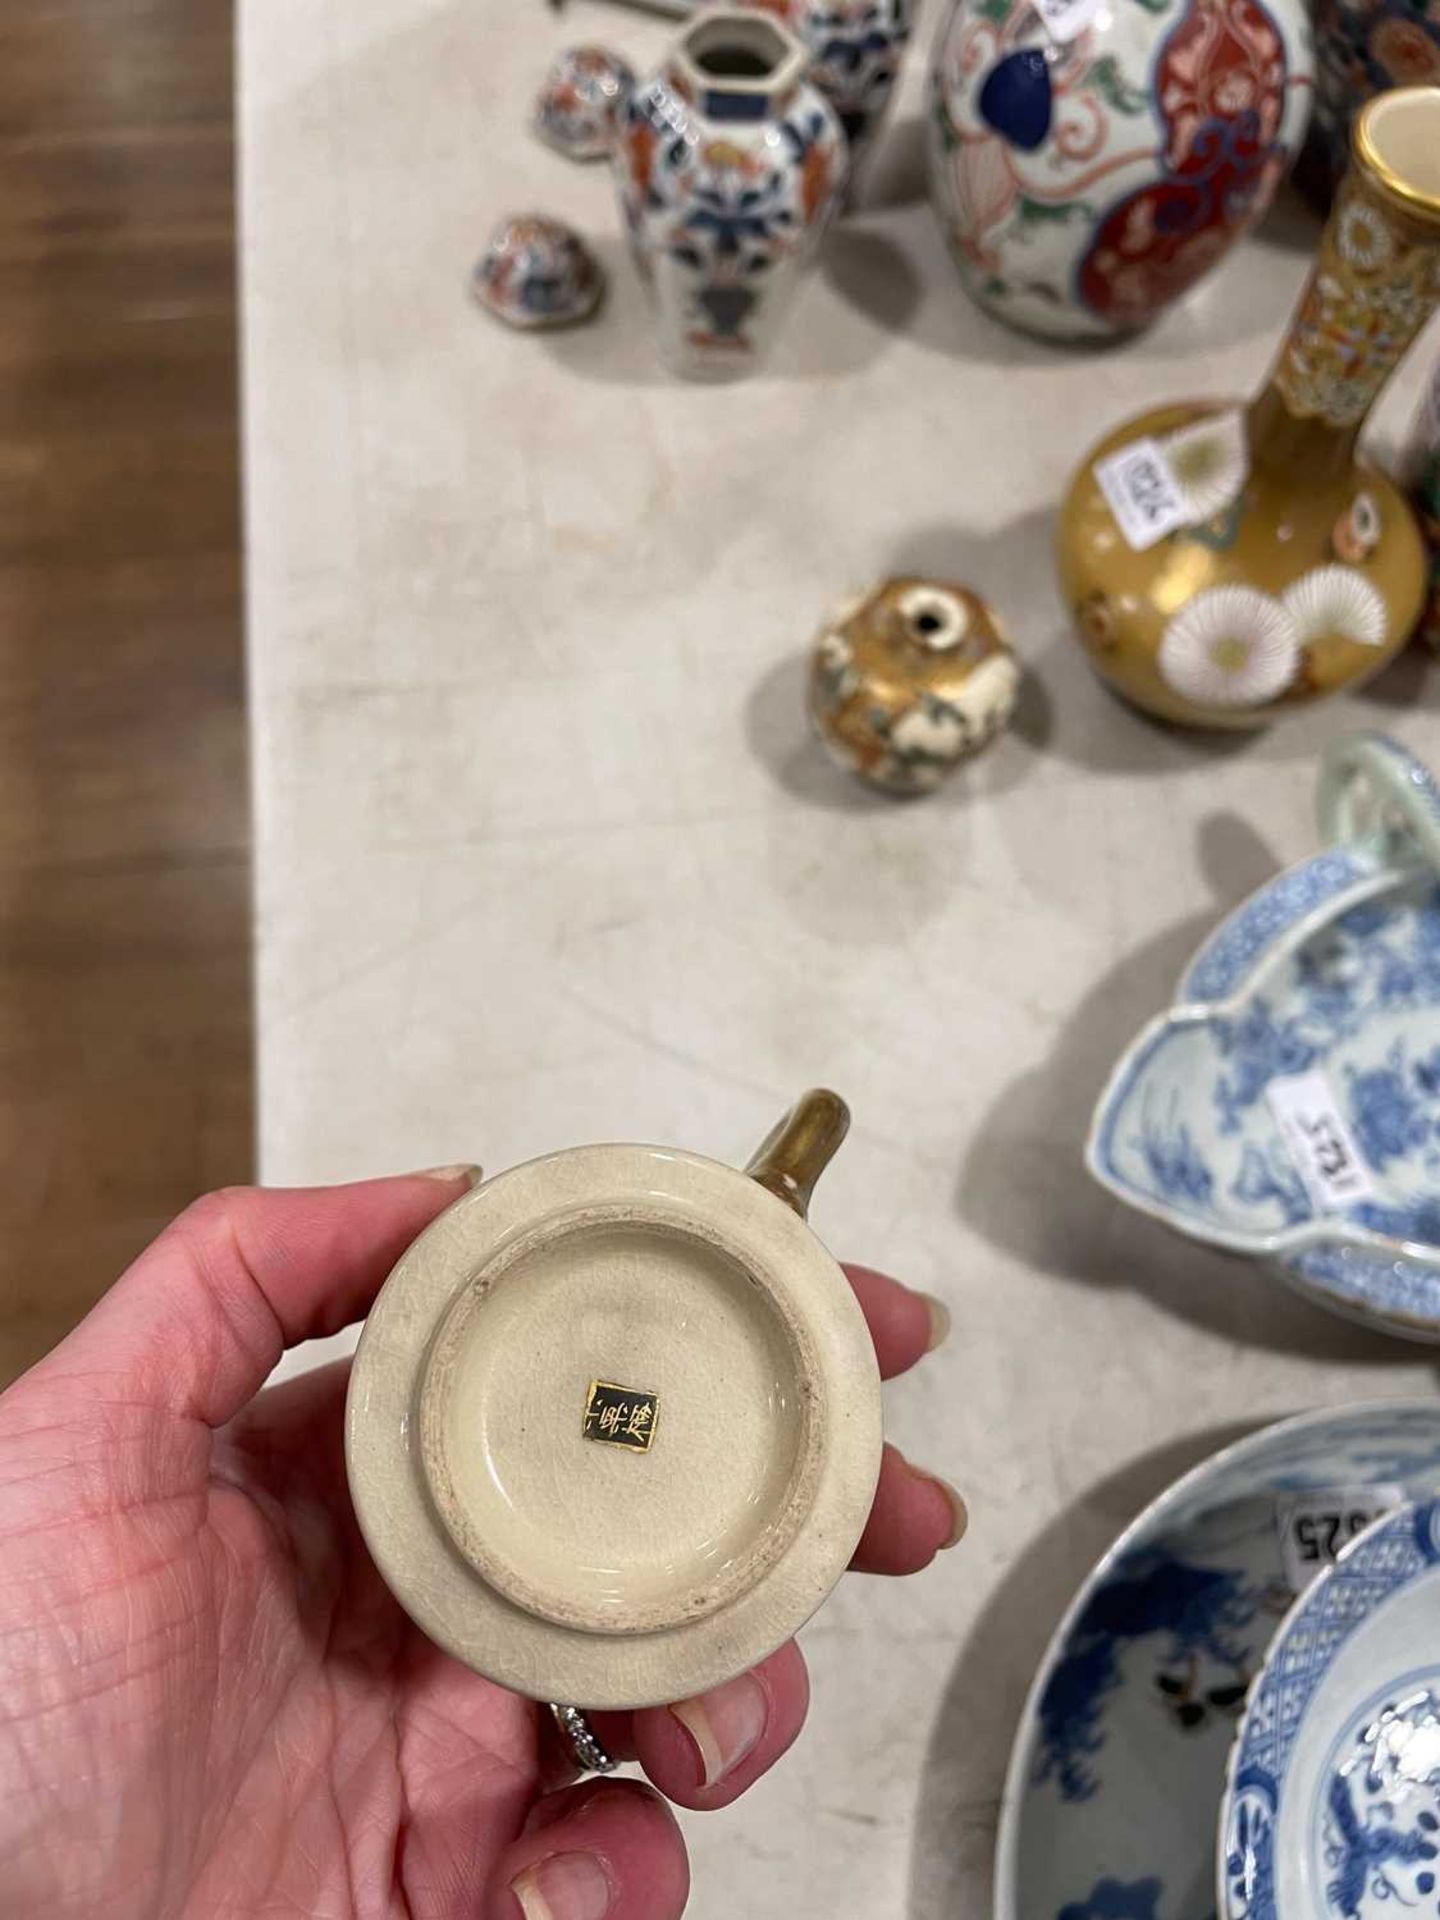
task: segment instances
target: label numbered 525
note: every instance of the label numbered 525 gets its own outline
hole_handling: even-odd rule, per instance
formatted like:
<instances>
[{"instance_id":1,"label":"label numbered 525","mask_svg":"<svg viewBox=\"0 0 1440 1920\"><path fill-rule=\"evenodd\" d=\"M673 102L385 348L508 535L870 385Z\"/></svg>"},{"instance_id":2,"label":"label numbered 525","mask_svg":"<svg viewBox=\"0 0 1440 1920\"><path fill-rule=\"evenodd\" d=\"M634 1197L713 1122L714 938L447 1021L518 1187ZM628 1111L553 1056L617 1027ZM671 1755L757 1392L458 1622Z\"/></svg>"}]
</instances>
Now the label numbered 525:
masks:
<instances>
[{"instance_id":1,"label":"label numbered 525","mask_svg":"<svg viewBox=\"0 0 1440 1920\"><path fill-rule=\"evenodd\" d=\"M1297 1595L1328 1565L1334 1561L1346 1545L1374 1521L1404 1503L1404 1488L1384 1483L1376 1486L1311 1490L1277 1504L1276 1523L1285 1580Z\"/></svg>"}]
</instances>

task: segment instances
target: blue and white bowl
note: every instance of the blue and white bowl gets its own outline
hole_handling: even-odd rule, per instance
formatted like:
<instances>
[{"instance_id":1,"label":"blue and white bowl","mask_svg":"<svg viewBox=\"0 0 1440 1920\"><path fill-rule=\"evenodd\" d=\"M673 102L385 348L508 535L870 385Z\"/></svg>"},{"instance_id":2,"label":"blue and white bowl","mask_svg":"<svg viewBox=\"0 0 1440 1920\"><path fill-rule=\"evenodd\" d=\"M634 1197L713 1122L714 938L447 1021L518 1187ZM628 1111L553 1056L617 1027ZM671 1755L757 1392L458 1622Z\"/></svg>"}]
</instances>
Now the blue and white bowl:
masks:
<instances>
[{"instance_id":1,"label":"blue and white bowl","mask_svg":"<svg viewBox=\"0 0 1440 1920\"><path fill-rule=\"evenodd\" d=\"M1307 1415L1272 1426L1220 1452L1177 1482L1136 1520L1090 1574L1058 1629L1032 1686L1015 1740L1002 1806L994 1905L996 1920L1213 1920L1216 1825L1230 1751L1246 1694L1295 1595L1357 1528L1388 1507L1440 1491L1440 1404L1439 1400L1359 1406Z\"/></svg>"},{"instance_id":2,"label":"blue and white bowl","mask_svg":"<svg viewBox=\"0 0 1440 1920\"><path fill-rule=\"evenodd\" d=\"M1236 1739L1220 1830L1218 1907L1223 1920L1387 1920L1440 1913L1440 1501L1404 1505L1354 1540L1299 1601L1276 1637Z\"/></svg>"},{"instance_id":3,"label":"blue and white bowl","mask_svg":"<svg viewBox=\"0 0 1440 1920\"><path fill-rule=\"evenodd\" d=\"M1426 768L1386 735L1365 734L1338 744L1321 764L1320 815L1329 849L1279 876L1229 918L1198 952L1180 983L1176 1004L1146 1028L1116 1067L1095 1114L1086 1155L1091 1174L1129 1204L1200 1240L1274 1261L1298 1287L1330 1307L1409 1337L1440 1340L1440 788Z\"/></svg>"}]
</instances>

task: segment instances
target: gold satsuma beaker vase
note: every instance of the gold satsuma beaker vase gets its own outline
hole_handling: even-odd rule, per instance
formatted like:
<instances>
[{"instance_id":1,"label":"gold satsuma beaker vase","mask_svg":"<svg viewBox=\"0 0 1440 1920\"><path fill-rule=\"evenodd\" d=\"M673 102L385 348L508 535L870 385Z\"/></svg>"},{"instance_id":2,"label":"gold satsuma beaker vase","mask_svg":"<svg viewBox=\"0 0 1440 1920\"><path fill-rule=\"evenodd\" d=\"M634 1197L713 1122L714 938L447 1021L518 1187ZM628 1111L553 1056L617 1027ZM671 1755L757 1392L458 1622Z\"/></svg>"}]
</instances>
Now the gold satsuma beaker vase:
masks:
<instances>
[{"instance_id":1,"label":"gold satsuma beaker vase","mask_svg":"<svg viewBox=\"0 0 1440 1920\"><path fill-rule=\"evenodd\" d=\"M1440 298L1440 87L1412 87L1378 96L1356 118L1351 164L1321 241L1318 259L1269 380L1248 406L1196 401L1153 409L1110 433L1080 467L1061 510L1057 545L1062 589L1092 664L1109 686L1135 705L1170 722L1213 728L1250 728L1375 675L1406 644L1424 605L1427 559L1414 511L1396 484L1355 453L1361 429L1380 391Z\"/></svg>"}]
</instances>

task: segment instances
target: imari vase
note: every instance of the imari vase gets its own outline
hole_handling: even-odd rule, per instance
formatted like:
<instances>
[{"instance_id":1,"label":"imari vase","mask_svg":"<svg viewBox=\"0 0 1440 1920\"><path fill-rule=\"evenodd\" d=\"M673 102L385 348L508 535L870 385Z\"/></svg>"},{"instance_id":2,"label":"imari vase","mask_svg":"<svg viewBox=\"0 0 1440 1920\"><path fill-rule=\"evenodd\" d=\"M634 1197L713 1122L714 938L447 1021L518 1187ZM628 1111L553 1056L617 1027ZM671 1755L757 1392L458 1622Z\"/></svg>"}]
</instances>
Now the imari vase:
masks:
<instances>
[{"instance_id":1,"label":"imari vase","mask_svg":"<svg viewBox=\"0 0 1440 1920\"><path fill-rule=\"evenodd\" d=\"M1100 339L1145 327L1216 264L1233 241L1262 215L1300 147L1311 107L1311 36L1302 0L1042 0L954 0L931 62L927 121L932 198L968 292L993 316L1026 330L1061 339Z\"/></svg>"},{"instance_id":2,"label":"imari vase","mask_svg":"<svg viewBox=\"0 0 1440 1920\"><path fill-rule=\"evenodd\" d=\"M660 72L630 97L615 157L622 210L637 260L653 289L661 350L676 372L695 377L730 377L750 371L768 347L801 273L843 190L846 162L845 138L833 109L806 80L807 50L784 26L753 11L730 8L707 11L684 32Z\"/></svg>"},{"instance_id":3,"label":"imari vase","mask_svg":"<svg viewBox=\"0 0 1440 1920\"><path fill-rule=\"evenodd\" d=\"M1152 410L1114 431L1087 457L1072 483L1058 523L1061 585L1093 667L1122 696L1163 719L1208 727L1249 728L1375 675L1405 643L1421 614L1427 561L1414 511L1394 482L1355 453L1361 428L1387 378L1440 300L1440 88L1412 88L1379 95L1357 117L1352 163L1322 239L1317 262L1268 381L1248 406L1193 402Z\"/></svg>"},{"instance_id":4,"label":"imari vase","mask_svg":"<svg viewBox=\"0 0 1440 1920\"><path fill-rule=\"evenodd\" d=\"M804 44L811 58L808 78L836 110L849 145L851 186L858 165L871 146L887 112L913 23L914 0L745 0L748 5L785 23Z\"/></svg>"}]
</instances>

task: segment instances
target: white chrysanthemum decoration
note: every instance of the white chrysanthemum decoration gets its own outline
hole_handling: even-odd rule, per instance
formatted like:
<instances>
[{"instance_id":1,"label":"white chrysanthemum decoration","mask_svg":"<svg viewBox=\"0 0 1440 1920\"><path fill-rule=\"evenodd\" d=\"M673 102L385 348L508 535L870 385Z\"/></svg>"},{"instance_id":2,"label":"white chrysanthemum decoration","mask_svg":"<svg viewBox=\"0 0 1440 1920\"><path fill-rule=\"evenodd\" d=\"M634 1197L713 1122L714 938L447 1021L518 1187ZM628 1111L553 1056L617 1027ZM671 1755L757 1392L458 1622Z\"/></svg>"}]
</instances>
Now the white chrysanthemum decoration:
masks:
<instances>
[{"instance_id":1,"label":"white chrysanthemum decoration","mask_svg":"<svg viewBox=\"0 0 1440 1920\"><path fill-rule=\"evenodd\" d=\"M1351 197L1341 210L1336 235L1337 251L1347 263L1364 272L1374 271L1388 262L1394 250L1393 234L1382 212L1359 197Z\"/></svg>"},{"instance_id":2,"label":"white chrysanthemum decoration","mask_svg":"<svg viewBox=\"0 0 1440 1920\"><path fill-rule=\"evenodd\" d=\"M1301 645L1337 637L1367 647L1383 647L1388 633L1388 615L1382 594L1356 567L1334 564L1311 570L1294 582L1282 595L1282 603L1294 623Z\"/></svg>"},{"instance_id":3,"label":"white chrysanthemum decoration","mask_svg":"<svg viewBox=\"0 0 1440 1920\"><path fill-rule=\"evenodd\" d=\"M947 651L962 644L970 629L971 617L965 602L956 596L932 586L920 586L908 590L899 598L898 609L912 637L921 644L935 651Z\"/></svg>"},{"instance_id":4,"label":"white chrysanthemum decoration","mask_svg":"<svg viewBox=\"0 0 1440 1920\"><path fill-rule=\"evenodd\" d=\"M1182 499L1189 525L1209 519L1230 507L1246 485L1249 472L1249 454L1243 418L1237 411L1227 411L1166 436L1160 443Z\"/></svg>"},{"instance_id":5,"label":"white chrysanthemum decoration","mask_svg":"<svg viewBox=\"0 0 1440 1920\"><path fill-rule=\"evenodd\" d=\"M1300 663L1300 644L1293 619L1278 599L1242 585L1227 584L1201 591L1170 619L1162 637L1157 663L1162 677L1173 690L1199 705L1214 708L1259 706L1279 696L1292 683Z\"/></svg>"}]
</instances>

